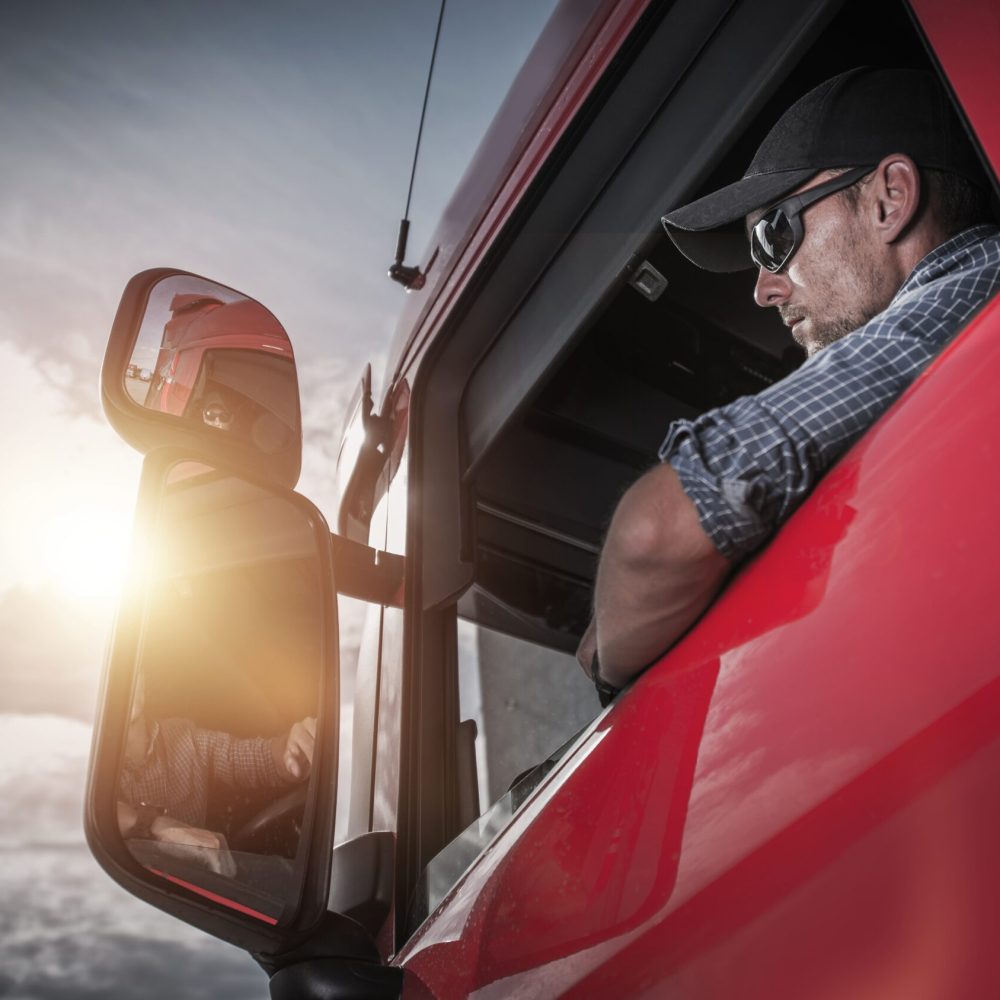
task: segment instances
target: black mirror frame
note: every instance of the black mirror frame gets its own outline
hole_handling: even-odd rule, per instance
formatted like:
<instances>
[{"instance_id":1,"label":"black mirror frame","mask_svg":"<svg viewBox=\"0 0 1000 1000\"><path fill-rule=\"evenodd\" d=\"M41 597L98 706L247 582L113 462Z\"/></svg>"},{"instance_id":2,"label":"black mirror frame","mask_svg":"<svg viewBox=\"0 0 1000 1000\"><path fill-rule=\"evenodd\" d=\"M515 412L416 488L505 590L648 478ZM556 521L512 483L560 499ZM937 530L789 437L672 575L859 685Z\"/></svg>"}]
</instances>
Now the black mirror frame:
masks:
<instances>
[{"instance_id":1,"label":"black mirror frame","mask_svg":"<svg viewBox=\"0 0 1000 1000\"><path fill-rule=\"evenodd\" d=\"M125 388L123 374L132 356L143 314L154 286L164 279L173 276L184 276L212 281L189 272L173 268L155 268L138 273L130 279L122 295L109 338L101 373L101 398L106 417L121 438L145 455L160 447L170 447L207 456L208 463L231 469L248 478L263 479L290 489L296 485L301 471L301 414L299 405L299 436L296 446L283 455L268 456L249 445L208 434L175 416L146 409L130 398ZM219 282L212 282L246 298L250 297ZM296 382L296 400L300 396Z\"/></svg>"},{"instance_id":2,"label":"black mirror frame","mask_svg":"<svg viewBox=\"0 0 1000 1000\"><path fill-rule=\"evenodd\" d=\"M149 874L133 857L119 831L116 812L118 763L125 739L144 610L143 596L125 587L104 667L91 748L85 803L84 827L88 845L96 860L113 880L143 901L214 936L254 953L275 954L292 949L308 938L326 916L336 809L339 738L339 640L332 540L325 517L305 497L258 479L255 484L273 493L279 493L306 514L315 532L320 562L321 601L326 611L322 649L323 667L317 737L325 752L314 761L314 775L303 833L305 850L301 894L291 920L282 926L270 926L257 919L208 900L205 896ZM133 547L157 515L164 477L169 467L184 460L209 464L251 482L256 480L205 455L177 449L160 449L145 457L133 530Z\"/></svg>"}]
</instances>

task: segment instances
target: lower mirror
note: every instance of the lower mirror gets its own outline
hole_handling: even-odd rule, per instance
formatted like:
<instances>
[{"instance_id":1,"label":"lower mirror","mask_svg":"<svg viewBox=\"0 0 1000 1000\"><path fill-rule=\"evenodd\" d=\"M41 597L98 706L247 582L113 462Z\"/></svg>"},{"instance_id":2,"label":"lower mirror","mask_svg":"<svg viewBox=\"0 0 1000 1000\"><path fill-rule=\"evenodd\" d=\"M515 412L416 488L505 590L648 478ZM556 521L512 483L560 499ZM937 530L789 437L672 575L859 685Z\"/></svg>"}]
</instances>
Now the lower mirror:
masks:
<instances>
[{"instance_id":1,"label":"lower mirror","mask_svg":"<svg viewBox=\"0 0 1000 1000\"><path fill-rule=\"evenodd\" d=\"M325 691L332 610L321 542L329 533L298 495L264 487L188 461L167 468L149 535L142 575L138 636L127 721L114 784L118 830L130 855L151 874L264 924L283 925L294 917L299 907L311 831L316 819L319 719Z\"/></svg>"}]
</instances>

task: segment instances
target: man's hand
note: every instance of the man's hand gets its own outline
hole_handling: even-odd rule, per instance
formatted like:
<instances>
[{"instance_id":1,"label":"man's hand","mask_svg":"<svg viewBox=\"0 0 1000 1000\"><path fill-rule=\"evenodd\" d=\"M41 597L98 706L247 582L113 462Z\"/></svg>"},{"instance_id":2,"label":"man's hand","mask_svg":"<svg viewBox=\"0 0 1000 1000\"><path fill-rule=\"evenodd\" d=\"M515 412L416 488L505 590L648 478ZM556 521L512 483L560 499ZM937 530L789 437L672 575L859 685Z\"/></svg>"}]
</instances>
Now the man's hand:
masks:
<instances>
[{"instance_id":1,"label":"man's hand","mask_svg":"<svg viewBox=\"0 0 1000 1000\"><path fill-rule=\"evenodd\" d=\"M307 717L293 725L286 736L280 756L280 769L283 768L286 778L291 781L303 781L309 776L314 752L316 721L316 717Z\"/></svg>"},{"instance_id":2,"label":"man's hand","mask_svg":"<svg viewBox=\"0 0 1000 1000\"><path fill-rule=\"evenodd\" d=\"M697 618L712 600L731 569L729 561L718 552L700 524L696 507L684 491L674 468L665 463L649 471L626 492L615 512L600 559L595 590L595 618L584 635L577 655L588 674L594 645L598 648L601 678L614 687L621 687L664 652Z\"/></svg>"},{"instance_id":3,"label":"man's hand","mask_svg":"<svg viewBox=\"0 0 1000 1000\"><path fill-rule=\"evenodd\" d=\"M223 834L189 825L169 816L161 816L156 818L150 826L150 831L154 840L172 856L194 862L220 875L231 877L237 873L237 867Z\"/></svg>"}]
</instances>

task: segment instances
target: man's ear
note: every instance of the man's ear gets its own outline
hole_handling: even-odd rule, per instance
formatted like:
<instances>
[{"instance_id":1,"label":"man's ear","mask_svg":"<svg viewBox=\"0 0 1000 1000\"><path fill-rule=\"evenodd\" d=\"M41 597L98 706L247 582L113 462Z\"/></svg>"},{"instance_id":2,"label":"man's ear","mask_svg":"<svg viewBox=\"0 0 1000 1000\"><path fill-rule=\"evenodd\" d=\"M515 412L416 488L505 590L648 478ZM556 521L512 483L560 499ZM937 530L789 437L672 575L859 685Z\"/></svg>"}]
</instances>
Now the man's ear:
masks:
<instances>
[{"instance_id":1,"label":"man's ear","mask_svg":"<svg viewBox=\"0 0 1000 1000\"><path fill-rule=\"evenodd\" d=\"M872 199L873 222L883 242L891 244L903 236L917 215L921 196L921 179L919 169L910 157L901 153L894 153L884 158L875 170L872 180Z\"/></svg>"}]
</instances>

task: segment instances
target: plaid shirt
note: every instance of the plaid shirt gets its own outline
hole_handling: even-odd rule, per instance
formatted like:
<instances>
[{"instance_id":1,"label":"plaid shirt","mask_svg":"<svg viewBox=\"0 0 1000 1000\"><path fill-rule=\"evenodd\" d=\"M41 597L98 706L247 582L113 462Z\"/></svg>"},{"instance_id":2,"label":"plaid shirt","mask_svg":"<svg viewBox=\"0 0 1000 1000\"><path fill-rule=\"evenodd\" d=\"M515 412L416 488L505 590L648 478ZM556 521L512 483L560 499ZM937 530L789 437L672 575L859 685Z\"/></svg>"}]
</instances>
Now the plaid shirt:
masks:
<instances>
[{"instance_id":1,"label":"plaid shirt","mask_svg":"<svg viewBox=\"0 0 1000 1000\"><path fill-rule=\"evenodd\" d=\"M210 789L216 781L233 788L256 789L288 785L280 776L273 757L270 740L264 737L239 739L228 733L198 728L188 719L173 718L152 723L151 735L144 759L136 764L126 761L121 773L120 790L125 800L134 806L149 805L164 809L171 817L195 826L205 824Z\"/></svg>"},{"instance_id":2,"label":"plaid shirt","mask_svg":"<svg viewBox=\"0 0 1000 1000\"><path fill-rule=\"evenodd\" d=\"M986 225L970 228L944 242L919 262L886 309L862 327L818 352L792 374L754 396L744 397L695 418L673 422L658 455L674 467L685 491L697 507L701 525L722 555L738 560L759 546L789 517L827 468L874 423L940 350L1000 286L1000 229Z\"/></svg>"}]
</instances>

